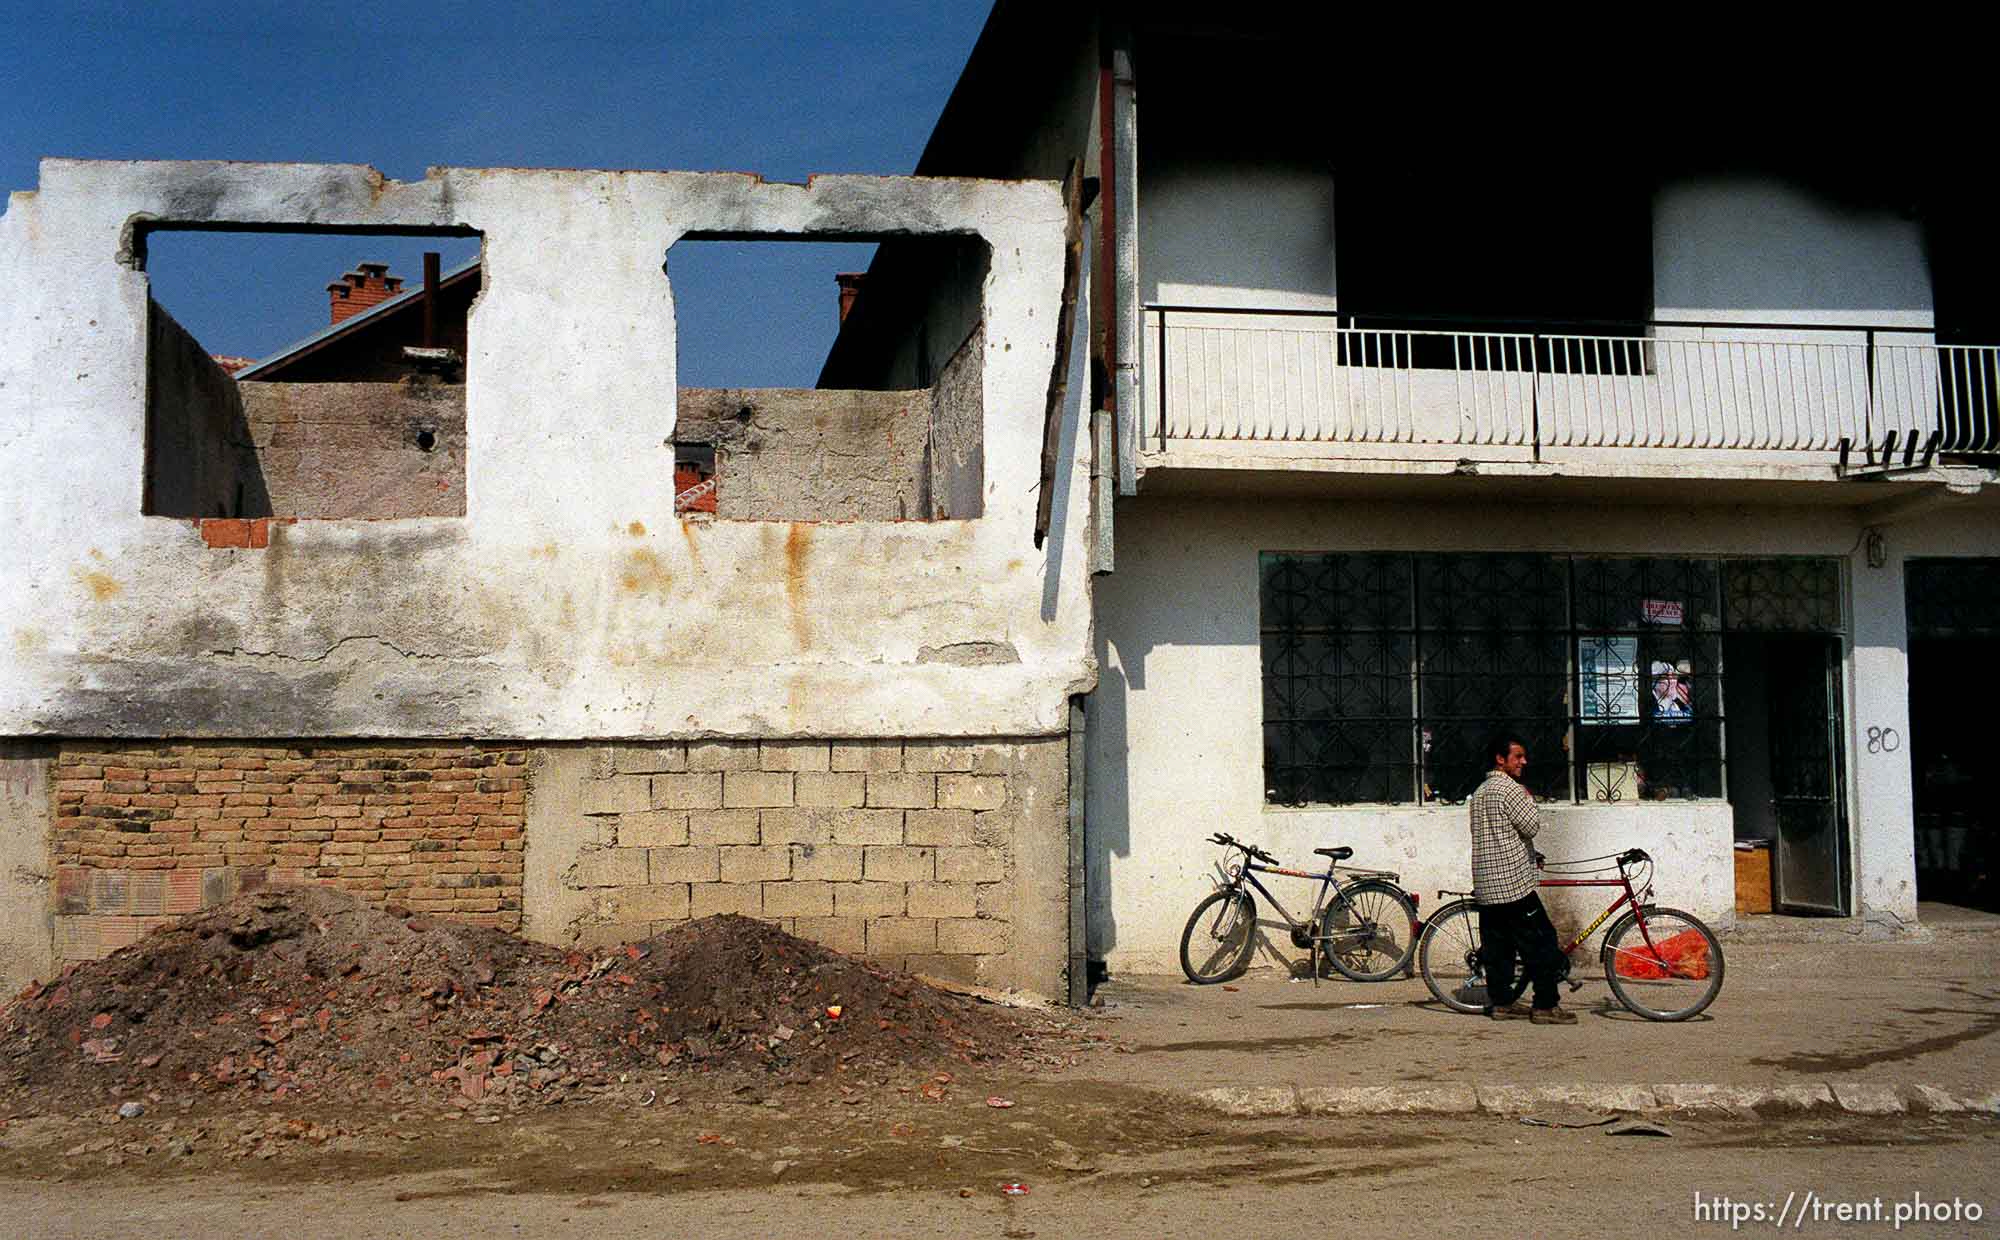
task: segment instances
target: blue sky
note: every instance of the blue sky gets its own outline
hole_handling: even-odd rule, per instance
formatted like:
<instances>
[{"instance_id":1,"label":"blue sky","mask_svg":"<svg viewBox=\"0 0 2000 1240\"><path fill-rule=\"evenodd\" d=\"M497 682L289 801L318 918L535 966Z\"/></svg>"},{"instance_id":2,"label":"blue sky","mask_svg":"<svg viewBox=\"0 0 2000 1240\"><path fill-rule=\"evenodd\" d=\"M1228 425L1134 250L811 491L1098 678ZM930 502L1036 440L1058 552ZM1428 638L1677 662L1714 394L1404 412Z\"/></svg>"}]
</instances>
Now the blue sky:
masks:
<instances>
[{"instance_id":1,"label":"blue sky","mask_svg":"<svg viewBox=\"0 0 2000 1240\"><path fill-rule=\"evenodd\" d=\"M41 156L361 162L397 179L419 177L428 165L743 170L791 181L819 172L904 173L911 169L987 14L988 0L606 4L440 3L209 3L202 0L84 5L0 0L0 190L32 189ZM673 261L681 333L684 384L811 385L835 326L833 271L863 265L870 246L707 245ZM379 258L415 281L424 248L444 248L446 267L472 253L465 242L156 234L149 266L157 298L213 351L261 355L326 323L325 284L356 262Z\"/></svg>"}]
</instances>

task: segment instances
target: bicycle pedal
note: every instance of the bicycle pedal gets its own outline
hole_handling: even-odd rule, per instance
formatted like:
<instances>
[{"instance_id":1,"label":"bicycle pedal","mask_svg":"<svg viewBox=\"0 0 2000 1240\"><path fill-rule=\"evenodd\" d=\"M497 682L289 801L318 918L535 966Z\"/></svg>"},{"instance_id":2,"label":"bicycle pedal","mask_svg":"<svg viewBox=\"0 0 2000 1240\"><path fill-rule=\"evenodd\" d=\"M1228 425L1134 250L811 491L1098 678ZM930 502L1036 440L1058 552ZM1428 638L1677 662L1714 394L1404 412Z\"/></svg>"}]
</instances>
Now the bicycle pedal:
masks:
<instances>
[{"instance_id":1,"label":"bicycle pedal","mask_svg":"<svg viewBox=\"0 0 2000 1240\"><path fill-rule=\"evenodd\" d=\"M1571 993L1574 993L1582 988L1583 982L1572 979L1566 979L1565 983Z\"/></svg>"}]
</instances>

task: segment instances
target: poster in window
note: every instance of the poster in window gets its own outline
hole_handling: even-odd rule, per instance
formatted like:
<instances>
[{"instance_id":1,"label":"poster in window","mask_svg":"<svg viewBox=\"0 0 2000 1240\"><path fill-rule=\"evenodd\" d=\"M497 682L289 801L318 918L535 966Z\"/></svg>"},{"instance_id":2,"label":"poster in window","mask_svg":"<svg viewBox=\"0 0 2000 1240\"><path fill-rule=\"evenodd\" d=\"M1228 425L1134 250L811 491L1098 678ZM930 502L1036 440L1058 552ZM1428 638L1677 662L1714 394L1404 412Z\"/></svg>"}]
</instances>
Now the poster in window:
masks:
<instances>
[{"instance_id":1,"label":"poster in window","mask_svg":"<svg viewBox=\"0 0 2000 1240\"><path fill-rule=\"evenodd\" d=\"M1681 602L1673 600L1647 599L1641 601L1641 617L1644 623L1652 625L1669 626L1680 626L1684 624L1684 607Z\"/></svg>"},{"instance_id":2,"label":"poster in window","mask_svg":"<svg viewBox=\"0 0 2000 1240\"><path fill-rule=\"evenodd\" d=\"M1670 724L1686 723L1693 719L1691 692L1691 669L1688 661L1684 659L1673 663L1657 660L1651 664L1652 716L1655 722Z\"/></svg>"},{"instance_id":3,"label":"poster in window","mask_svg":"<svg viewBox=\"0 0 2000 1240\"><path fill-rule=\"evenodd\" d=\"M1590 724L1636 723L1640 720L1638 646L1637 637L1585 637L1578 641L1578 661L1582 722Z\"/></svg>"}]
</instances>

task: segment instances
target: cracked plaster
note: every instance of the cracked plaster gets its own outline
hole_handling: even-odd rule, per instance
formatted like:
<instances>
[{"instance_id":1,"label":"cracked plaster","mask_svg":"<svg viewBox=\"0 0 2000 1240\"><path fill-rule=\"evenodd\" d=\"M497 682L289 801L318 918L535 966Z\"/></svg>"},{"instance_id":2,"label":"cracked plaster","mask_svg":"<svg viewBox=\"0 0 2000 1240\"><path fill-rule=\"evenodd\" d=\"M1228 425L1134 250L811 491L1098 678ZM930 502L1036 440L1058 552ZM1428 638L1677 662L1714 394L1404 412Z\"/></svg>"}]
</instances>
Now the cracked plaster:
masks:
<instances>
[{"instance_id":1,"label":"cracked plaster","mask_svg":"<svg viewBox=\"0 0 2000 1240\"><path fill-rule=\"evenodd\" d=\"M737 174L445 168L403 183L358 166L47 160L38 191L13 195L0 229L0 373L0 513L12 531L0 557L0 735L502 736L528 739L727 735L1050 735L1066 727L1067 694L1090 681L1088 578L1079 511L1087 491L1071 402L1056 530L1043 552L1031 549L1041 425L1063 269L1063 207L1050 183L836 176L788 186ZM187 520L141 516L147 287L142 224L479 231L488 283L471 315L467 389L467 516L273 525L267 549L211 550ZM984 283L984 516L974 521L802 523L680 521L671 510L675 308L661 258L682 235L895 236L922 233L977 234L993 253ZM924 660L923 653L990 646L1016 658Z\"/></svg>"}]
</instances>

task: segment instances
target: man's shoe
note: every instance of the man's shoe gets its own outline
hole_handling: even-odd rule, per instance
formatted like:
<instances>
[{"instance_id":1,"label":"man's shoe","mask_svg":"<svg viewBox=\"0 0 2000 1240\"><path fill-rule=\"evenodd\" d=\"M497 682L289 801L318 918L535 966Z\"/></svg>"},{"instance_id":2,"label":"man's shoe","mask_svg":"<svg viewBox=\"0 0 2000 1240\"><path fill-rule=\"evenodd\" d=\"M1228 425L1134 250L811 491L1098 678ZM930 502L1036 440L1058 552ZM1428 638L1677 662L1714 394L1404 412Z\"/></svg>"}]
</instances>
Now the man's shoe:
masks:
<instances>
[{"instance_id":1,"label":"man's shoe","mask_svg":"<svg viewBox=\"0 0 2000 1240\"><path fill-rule=\"evenodd\" d=\"M1531 1019L1533 1010L1525 1000L1518 1000L1505 1007L1490 1007L1487 1013L1491 1019L1500 1020Z\"/></svg>"},{"instance_id":2,"label":"man's shoe","mask_svg":"<svg viewBox=\"0 0 2000 1240\"><path fill-rule=\"evenodd\" d=\"M1533 1009L1530 1014L1531 1023L1539 1025L1574 1025L1578 1020L1574 1013L1558 1007L1543 1009Z\"/></svg>"}]
</instances>

